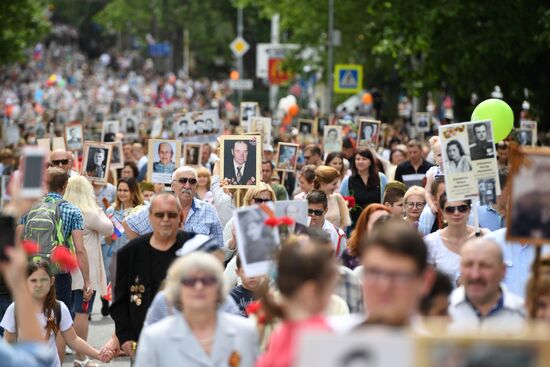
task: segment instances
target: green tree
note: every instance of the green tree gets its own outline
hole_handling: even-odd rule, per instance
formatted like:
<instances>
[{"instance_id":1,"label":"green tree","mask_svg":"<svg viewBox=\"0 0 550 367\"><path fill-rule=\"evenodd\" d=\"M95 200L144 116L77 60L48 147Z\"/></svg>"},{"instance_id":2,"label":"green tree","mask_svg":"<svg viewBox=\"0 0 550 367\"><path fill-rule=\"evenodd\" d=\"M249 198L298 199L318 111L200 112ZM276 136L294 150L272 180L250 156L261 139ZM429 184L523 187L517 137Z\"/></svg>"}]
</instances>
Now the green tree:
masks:
<instances>
[{"instance_id":1,"label":"green tree","mask_svg":"<svg viewBox=\"0 0 550 367\"><path fill-rule=\"evenodd\" d=\"M49 22L47 18L46 7L46 1L40 0L7 0L0 2L0 64L8 64L15 61L19 61L23 59L25 50L32 46L46 35L49 29Z\"/></svg>"}]
</instances>

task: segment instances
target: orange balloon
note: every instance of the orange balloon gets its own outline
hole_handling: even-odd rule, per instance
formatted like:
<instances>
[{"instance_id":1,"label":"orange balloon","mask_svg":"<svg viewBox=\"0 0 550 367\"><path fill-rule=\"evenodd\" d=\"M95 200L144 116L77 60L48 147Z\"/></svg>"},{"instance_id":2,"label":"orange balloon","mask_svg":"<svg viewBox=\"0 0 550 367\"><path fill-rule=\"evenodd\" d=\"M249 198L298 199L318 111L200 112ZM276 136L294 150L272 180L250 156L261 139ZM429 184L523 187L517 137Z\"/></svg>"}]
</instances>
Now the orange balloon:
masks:
<instances>
[{"instance_id":1,"label":"orange balloon","mask_svg":"<svg viewBox=\"0 0 550 367\"><path fill-rule=\"evenodd\" d=\"M294 104L289 107L288 113L291 117L295 117L299 112L299 108L297 104Z\"/></svg>"},{"instance_id":2,"label":"orange balloon","mask_svg":"<svg viewBox=\"0 0 550 367\"><path fill-rule=\"evenodd\" d=\"M289 115L291 114L288 114L284 116L283 120L283 124L285 125L289 125L292 121L292 116Z\"/></svg>"},{"instance_id":3,"label":"orange balloon","mask_svg":"<svg viewBox=\"0 0 550 367\"><path fill-rule=\"evenodd\" d=\"M240 76L238 71L234 70L230 72L230 79L233 80L238 80Z\"/></svg>"},{"instance_id":4,"label":"orange balloon","mask_svg":"<svg viewBox=\"0 0 550 367\"><path fill-rule=\"evenodd\" d=\"M371 94L367 92L368 93L363 94L362 99L363 104L372 104L373 99Z\"/></svg>"}]
</instances>

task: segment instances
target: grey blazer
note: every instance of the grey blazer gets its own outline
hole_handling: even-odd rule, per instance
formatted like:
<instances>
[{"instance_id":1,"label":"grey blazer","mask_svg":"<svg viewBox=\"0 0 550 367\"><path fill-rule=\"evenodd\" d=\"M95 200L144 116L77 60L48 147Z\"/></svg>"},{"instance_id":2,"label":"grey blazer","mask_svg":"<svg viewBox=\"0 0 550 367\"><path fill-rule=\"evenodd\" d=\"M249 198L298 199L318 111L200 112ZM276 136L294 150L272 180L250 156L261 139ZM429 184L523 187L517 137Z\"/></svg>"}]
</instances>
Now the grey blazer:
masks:
<instances>
[{"instance_id":1,"label":"grey blazer","mask_svg":"<svg viewBox=\"0 0 550 367\"><path fill-rule=\"evenodd\" d=\"M259 342L256 328L252 321L242 317L218 311L217 316L217 323L211 355L207 355L191 331L185 319L181 313L175 314L147 327L142 331L138 345L135 367L161 367L168 366L205 367L220 367L229 366L229 361L232 355L241 357L239 367L252 367L258 355L258 348Z\"/></svg>"}]
</instances>

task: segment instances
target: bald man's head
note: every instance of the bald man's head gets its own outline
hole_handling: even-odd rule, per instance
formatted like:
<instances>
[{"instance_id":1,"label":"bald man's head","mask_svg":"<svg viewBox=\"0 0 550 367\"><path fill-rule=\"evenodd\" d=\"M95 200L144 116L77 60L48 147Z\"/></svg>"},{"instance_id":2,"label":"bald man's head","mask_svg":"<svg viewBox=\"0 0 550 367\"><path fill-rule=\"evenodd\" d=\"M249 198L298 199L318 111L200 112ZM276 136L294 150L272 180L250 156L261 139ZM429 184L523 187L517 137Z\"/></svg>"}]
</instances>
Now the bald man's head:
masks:
<instances>
[{"instance_id":1,"label":"bald man's head","mask_svg":"<svg viewBox=\"0 0 550 367\"><path fill-rule=\"evenodd\" d=\"M505 277L506 267L503 261L503 254L498 244L491 240L483 238L475 238L467 242L463 247L461 253L461 281L465 289L468 299L478 308L496 301L500 295L500 283Z\"/></svg>"}]
</instances>

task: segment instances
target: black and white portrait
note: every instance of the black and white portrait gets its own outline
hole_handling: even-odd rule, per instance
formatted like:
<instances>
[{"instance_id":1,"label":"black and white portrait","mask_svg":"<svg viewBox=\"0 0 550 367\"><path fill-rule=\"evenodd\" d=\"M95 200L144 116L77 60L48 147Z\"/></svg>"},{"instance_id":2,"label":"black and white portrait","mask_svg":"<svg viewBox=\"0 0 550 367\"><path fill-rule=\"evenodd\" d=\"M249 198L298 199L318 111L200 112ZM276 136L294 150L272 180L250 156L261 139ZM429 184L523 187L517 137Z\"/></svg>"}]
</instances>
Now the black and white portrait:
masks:
<instances>
[{"instance_id":1,"label":"black and white portrait","mask_svg":"<svg viewBox=\"0 0 550 367\"><path fill-rule=\"evenodd\" d=\"M550 241L550 186L546 183L550 182L550 151L546 149L544 150L537 150L533 148L525 148L525 155L517 173L508 181L511 185L511 197L508 209L507 238L521 242L531 244L544 242L547 243Z\"/></svg>"},{"instance_id":2,"label":"black and white portrait","mask_svg":"<svg viewBox=\"0 0 550 367\"><path fill-rule=\"evenodd\" d=\"M331 125L327 125L324 130L323 143L323 149L326 154L333 152L340 152L342 149L342 126Z\"/></svg>"},{"instance_id":3,"label":"black and white portrait","mask_svg":"<svg viewBox=\"0 0 550 367\"><path fill-rule=\"evenodd\" d=\"M102 183L107 183L108 170L110 169L110 162L112 154L112 146L108 144L92 143L86 143L84 147L83 163L82 171L87 177L91 181Z\"/></svg>"},{"instance_id":4,"label":"black and white portrait","mask_svg":"<svg viewBox=\"0 0 550 367\"><path fill-rule=\"evenodd\" d=\"M322 136L324 131L325 126L328 125L329 119L326 117L319 117L317 123L317 131L319 136Z\"/></svg>"},{"instance_id":5,"label":"black and white portrait","mask_svg":"<svg viewBox=\"0 0 550 367\"><path fill-rule=\"evenodd\" d=\"M277 217L281 217L285 216L293 219L295 223L289 226L287 226L290 233L300 233L304 228L308 226L308 205L306 200L287 200L283 201L277 201L274 203Z\"/></svg>"},{"instance_id":6,"label":"black and white portrait","mask_svg":"<svg viewBox=\"0 0 550 367\"><path fill-rule=\"evenodd\" d=\"M257 102L241 102L240 107L240 118L241 126L245 126L246 127L249 120L252 116L258 116L260 115L259 110L259 106Z\"/></svg>"},{"instance_id":7,"label":"black and white portrait","mask_svg":"<svg viewBox=\"0 0 550 367\"><path fill-rule=\"evenodd\" d=\"M102 141L105 142L114 142L116 137L116 134L119 130L119 121L115 120L112 120L108 121L104 121L103 125L102 134Z\"/></svg>"},{"instance_id":8,"label":"black and white portrait","mask_svg":"<svg viewBox=\"0 0 550 367\"><path fill-rule=\"evenodd\" d=\"M83 134L82 125L78 124L72 124L65 127L65 142L67 150L71 150L72 151L77 150L81 150L83 146Z\"/></svg>"},{"instance_id":9,"label":"black and white portrait","mask_svg":"<svg viewBox=\"0 0 550 367\"><path fill-rule=\"evenodd\" d=\"M199 143L188 143L184 145L184 161L186 165L193 166L199 166L200 164L201 150L203 145Z\"/></svg>"},{"instance_id":10,"label":"black and white portrait","mask_svg":"<svg viewBox=\"0 0 550 367\"><path fill-rule=\"evenodd\" d=\"M490 128L490 125L486 122L479 122L468 125L468 133L470 145L469 148L471 160L477 160L490 158L494 158L495 154L495 150Z\"/></svg>"},{"instance_id":11,"label":"black and white portrait","mask_svg":"<svg viewBox=\"0 0 550 367\"><path fill-rule=\"evenodd\" d=\"M478 179L478 186L480 205L484 205L486 206L491 205L496 203L496 184L494 178L489 178L485 179Z\"/></svg>"},{"instance_id":12,"label":"black and white portrait","mask_svg":"<svg viewBox=\"0 0 550 367\"><path fill-rule=\"evenodd\" d=\"M531 147L529 146L534 146L533 141L533 130L523 128L525 129L516 129L515 132L515 137L517 142L522 146Z\"/></svg>"},{"instance_id":13,"label":"black and white portrait","mask_svg":"<svg viewBox=\"0 0 550 367\"><path fill-rule=\"evenodd\" d=\"M261 167L261 152L259 146L260 135L254 136L222 136L221 153L222 167L222 176L228 185L244 187L249 186L254 186L260 181Z\"/></svg>"},{"instance_id":14,"label":"black and white portrait","mask_svg":"<svg viewBox=\"0 0 550 367\"><path fill-rule=\"evenodd\" d=\"M464 150L464 146L459 140L453 139L446 142L445 149L446 150L442 151L444 158L444 165L446 173L459 173L470 172L472 169L472 165L469 157Z\"/></svg>"},{"instance_id":15,"label":"black and white portrait","mask_svg":"<svg viewBox=\"0 0 550 367\"><path fill-rule=\"evenodd\" d=\"M264 144L270 144L271 140L272 119L267 117L256 116L252 116L249 120L247 124L247 133L257 133L262 136L262 140Z\"/></svg>"},{"instance_id":16,"label":"black and white portrait","mask_svg":"<svg viewBox=\"0 0 550 367\"><path fill-rule=\"evenodd\" d=\"M298 127L299 133L302 137L312 135L313 131L313 121L309 120L305 120L301 119L298 123Z\"/></svg>"},{"instance_id":17,"label":"black and white portrait","mask_svg":"<svg viewBox=\"0 0 550 367\"><path fill-rule=\"evenodd\" d=\"M378 138L380 126L380 122L378 121L365 120L361 119L359 122L358 133L358 140L359 146L376 146L378 142Z\"/></svg>"},{"instance_id":18,"label":"black and white portrait","mask_svg":"<svg viewBox=\"0 0 550 367\"><path fill-rule=\"evenodd\" d=\"M107 143L112 146L111 167L111 168L116 169L123 168L124 164L124 161L122 151L122 143L121 141L117 141L112 143Z\"/></svg>"},{"instance_id":19,"label":"black and white portrait","mask_svg":"<svg viewBox=\"0 0 550 367\"><path fill-rule=\"evenodd\" d=\"M279 245L279 238L278 227L271 227L264 224L264 222L269 216L258 206L251 206L236 210L234 216L234 221L237 237L237 242L244 270L247 276L253 276L262 275L267 273L272 260Z\"/></svg>"},{"instance_id":20,"label":"black and white portrait","mask_svg":"<svg viewBox=\"0 0 550 367\"><path fill-rule=\"evenodd\" d=\"M430 113L426 112L416 112L415 115L416 128L417 132L423 132L425 133L430 131Z\"/></svg>"}]
</instances>

